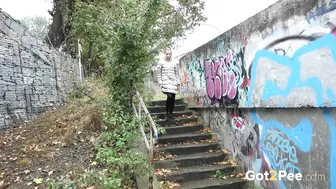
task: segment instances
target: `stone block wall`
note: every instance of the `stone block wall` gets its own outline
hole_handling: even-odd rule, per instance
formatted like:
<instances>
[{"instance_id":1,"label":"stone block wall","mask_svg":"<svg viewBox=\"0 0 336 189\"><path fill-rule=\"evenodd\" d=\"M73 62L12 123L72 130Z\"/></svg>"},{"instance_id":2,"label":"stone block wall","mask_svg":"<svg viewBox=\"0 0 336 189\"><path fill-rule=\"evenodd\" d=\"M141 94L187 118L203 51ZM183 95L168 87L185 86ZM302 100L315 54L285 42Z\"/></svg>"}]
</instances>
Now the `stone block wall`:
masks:
<instances>
[{"instance_id":1,"label":"stone block wall","mask_svg":"<svg viewBox=\"0 0 336 189\"><path fill-rule=\"evenodd\" d=\"M79 82L79 76L78 61L63 53L36 39L30 35L27 29L5 12L0 11L0 130L23 121L39 113L43 112L46 108L62 104L65 96L74 83Z\"/></svg>"}]
</instances>

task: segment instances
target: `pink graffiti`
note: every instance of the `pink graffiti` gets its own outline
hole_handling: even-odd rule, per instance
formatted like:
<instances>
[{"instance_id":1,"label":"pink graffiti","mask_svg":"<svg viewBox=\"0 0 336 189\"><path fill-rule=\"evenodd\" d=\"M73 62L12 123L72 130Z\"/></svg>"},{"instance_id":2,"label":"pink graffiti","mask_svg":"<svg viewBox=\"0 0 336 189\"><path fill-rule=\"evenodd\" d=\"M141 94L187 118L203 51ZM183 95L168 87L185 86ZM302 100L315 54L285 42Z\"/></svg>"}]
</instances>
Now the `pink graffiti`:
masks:
<instances>
[{"instance_id":1,"label":"pink graffiti","mask_svg":"<svg viewBox=\"0 0 336 189\"><path fill-rule=\"evenodd\" d=\"M244 117L241 117L235 114L232 114L232 123L235 127L237 129L242 130L244 129L245 125Z\"/></svg>"},{"instance_id":2,"label":"pink graffiti","mask_svg":"<svg viewBox=\"0 0 336 189\"><path fill-rule=\"evenodd\" d=\"M204 65L206 78L206 84L207 94L210 99L214 98L220 101L222 97L225 96L232 100L236 97L237 93L236 80L236 76L234 72L230 69L230 62L231 56L232 55L228 54L225 58L225 62L223 57L216 58L215 60L207 59L204 61Z\"/></svg>"},{"instance_id":3,"label":"pink graffiti","mask_svg":"<svg viewBox=\"0 0 336 189\"><path fill-rule=\"evenodd\" d=\"M250 150L248 154L248 157L251 157L253 154L253 150Z\"/></svg>"},{"instance_id":4,"label":"pink graffiti","mask_svg":"<svg viewBox=\"0 0 336 189\"><path fill-rule=\"evenodd\" d=\"M248 86L250 86L250 79L249 78L245 78L244 77L243 82L240 87L242 89L243 89Z\"/></svg>"}]
</instances>

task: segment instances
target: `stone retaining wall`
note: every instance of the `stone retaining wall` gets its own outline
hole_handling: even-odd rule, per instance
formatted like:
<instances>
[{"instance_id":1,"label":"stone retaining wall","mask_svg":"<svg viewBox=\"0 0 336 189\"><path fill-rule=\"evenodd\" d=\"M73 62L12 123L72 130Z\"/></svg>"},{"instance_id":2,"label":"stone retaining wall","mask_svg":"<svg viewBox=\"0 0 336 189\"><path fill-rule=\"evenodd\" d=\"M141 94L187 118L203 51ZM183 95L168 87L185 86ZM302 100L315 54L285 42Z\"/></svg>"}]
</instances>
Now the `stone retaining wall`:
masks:
<instances>
[{"instance_id":1,"label":"stone retaining wall","mask_svg":"<svg viewBox=\"0 0 336 189\"><path fill-rule=\"evenodd\" d=\"M6 13L0 10L0 130L25 120L39 113L43 112L46 108L62 104L66 93L71 88L73 84L79 81L79 71L77 61L69 56L57 50L42 42L35 39L20 22L14 19Z\"/></svg>"}]
</instances>

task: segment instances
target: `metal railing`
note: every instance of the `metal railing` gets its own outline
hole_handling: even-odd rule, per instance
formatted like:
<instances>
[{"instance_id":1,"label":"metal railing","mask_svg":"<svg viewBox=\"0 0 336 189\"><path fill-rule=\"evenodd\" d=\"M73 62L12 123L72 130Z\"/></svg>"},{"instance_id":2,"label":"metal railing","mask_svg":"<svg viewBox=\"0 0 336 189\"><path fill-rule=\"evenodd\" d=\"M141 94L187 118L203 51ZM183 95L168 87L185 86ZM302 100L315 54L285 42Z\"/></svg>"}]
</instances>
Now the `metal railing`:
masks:
<instances>
[{"instance_id":1,"label":"metal railing","mask_svg":"<svg viewBox=\"0 0 336 189\"><path fill-rule=\"evenodd\" d=\"M136 96L138 100L138 109L135 104L134 105L133 97L132 95L131 103L135 114L138 119L139 123L139 128L142 136L143 136L145 144L149 154L149 161L152 166L154 159L154 146L158 138L158 134L157 129L155 123L148 110L144 102L142 97L139 92L136 90ZM150 129L149 128L150 133L149 138L149 142L148 140L145 132L143 123L141 119L142 119L143 112L149 121ZM149 180L150 188L152 188L153 184L153 177L151 176L150 175ZM153 139L153 135L154 133L154 137Z\"/></svg>"}]
</instances>

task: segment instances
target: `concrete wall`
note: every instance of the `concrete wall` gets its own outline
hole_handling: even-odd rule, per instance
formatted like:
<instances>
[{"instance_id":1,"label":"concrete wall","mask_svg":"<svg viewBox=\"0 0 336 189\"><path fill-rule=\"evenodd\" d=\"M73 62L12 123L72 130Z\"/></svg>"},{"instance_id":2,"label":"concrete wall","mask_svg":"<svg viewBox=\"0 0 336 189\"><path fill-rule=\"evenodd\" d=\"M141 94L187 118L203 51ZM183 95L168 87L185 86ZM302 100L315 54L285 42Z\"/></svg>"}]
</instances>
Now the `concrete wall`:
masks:
<instances>
[{"instance_id":1,"label":"concrete wall","mask_svg":"<svg viewBox=\"0 0 336 189\"><path fill-rule=\"evenodd\" d=\"M279 109L281 108L248 110L249 109L234 109L213 108L199 110L206 124L209 124L216 137L220 142L222 147L232 152L235 158L243 163L245 171L252 170L258 173L270 172L270 170L285 170L289 173L300 173L304 176L308 174L312 175L316 173L319 178L307 177L310 180L315 179L315 181L296 181L292 182L285 179L281 182L275 181L255 181L256 185L269 189L286 188L298 189L335 188L335 184L336 144L336 129L335 125L336 115L336 109L304 108L297 108Z\"/></svg>"},{"instance_id":2,"label":"concrete wall","mask_svg":"<svg viewBox=\"0 0 336 189\"><path fill-rule=\"evenodd\" d=\"M47 108L52 106L61 104L64 100L64 96L74 83L78 81L78 67L75 60L68 56L33 38L21 24L4 12L0 12L0 130L14 124L27 119L43 111Z\"/></svg>"},{"instance_id":3,"label":"concrete wall","mask_svg":"<svg viewBox=\"0 0 336 189\"><path fill-rule=\"evenodd\" d=\"M182 94L187 97L191 106L198 107L227 106L252 107L296 107L300 106L329 107L336 105L336 101L333 93L336 89L336 80L331 79L336 73L335 54L334 49L336 40L332 32L336 23L336 15L334 9L336 5L336 1L310 0L283 0L247 20L190 53L180 59L182 84ZM320 91L323 95L317 95Z\"/></svg>"},{"instance_id":4,"label":"concrete wall","mask_svg":"<svg viewBox=\"0 0 336 189\"><path fill-rule=\"evenodd\" d=\"M287 180L263 182L255 181L256 185L266 188L336 188L336 115L334 107L336 106L336 33L335 29L336 21L336 0L282 0L193 51L180 59L181 94L192 108L197 108L205 120L216 133L221 142L223 148L227 148L234 153L236 159L243 162L246 170L252 170L262 173L267 170L285 170L289 172L307 174L325 174L325 181L296 181L292 182Z\"/></svg>"}]
</instances>

